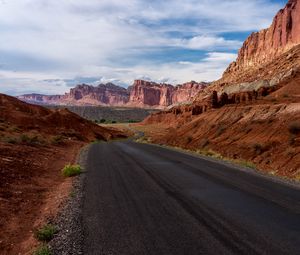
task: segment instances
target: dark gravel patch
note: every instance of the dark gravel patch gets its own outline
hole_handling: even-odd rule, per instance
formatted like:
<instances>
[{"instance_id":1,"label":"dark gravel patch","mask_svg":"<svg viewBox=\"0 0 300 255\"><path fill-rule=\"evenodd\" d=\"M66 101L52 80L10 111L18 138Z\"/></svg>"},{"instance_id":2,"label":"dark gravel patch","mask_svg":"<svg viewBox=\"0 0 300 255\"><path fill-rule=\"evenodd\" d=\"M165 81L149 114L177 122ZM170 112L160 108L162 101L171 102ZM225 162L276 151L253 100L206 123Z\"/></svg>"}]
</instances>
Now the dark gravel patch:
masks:
<instances>
[{"instance_id":1,"label":"dark gravel patch","mask_svg":"<svg viewBox=\"0 0 300 255\"><path fill-rule=\"evenodd\" d=\"M49 243L49 247L54 255L78 255L83 254L83 242L82 219L83 190L86 175L87 174L83 173L79 176L75 177L73 184L73 188L68 199L62 207L59 213L55 219L51 220L51 224L55 225L58 229L58 232L55 236ZM88 151L88 146L82 150L77 161L83 167L86 163L86 159Z\"/></svg>"}]
</instances>

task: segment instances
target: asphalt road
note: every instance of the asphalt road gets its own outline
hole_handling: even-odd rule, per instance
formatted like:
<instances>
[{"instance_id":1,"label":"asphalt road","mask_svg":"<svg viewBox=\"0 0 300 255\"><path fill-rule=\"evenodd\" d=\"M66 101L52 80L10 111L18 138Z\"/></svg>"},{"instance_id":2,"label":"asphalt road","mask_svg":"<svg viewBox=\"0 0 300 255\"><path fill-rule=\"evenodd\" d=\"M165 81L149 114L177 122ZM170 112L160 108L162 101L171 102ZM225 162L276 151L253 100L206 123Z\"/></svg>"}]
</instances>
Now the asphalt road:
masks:
<instances>
[{"instance_id":1,"label":"asphalt road","mask_svg":"<svg viewBox=\"0 0 300 255\"><path fill-rule=\"evenodd\" d=\"M84 193L83 214L84 254L107 254L112 255L135 254L139 255L146 254L170 254L174 255L195 254L300 254L300 189L248 171L239 170L232 166L204 159L187 154L155 146L126 141L120 142L93 144L89 152L87 166L87 175Z\"/></svg>"}]
</instances>

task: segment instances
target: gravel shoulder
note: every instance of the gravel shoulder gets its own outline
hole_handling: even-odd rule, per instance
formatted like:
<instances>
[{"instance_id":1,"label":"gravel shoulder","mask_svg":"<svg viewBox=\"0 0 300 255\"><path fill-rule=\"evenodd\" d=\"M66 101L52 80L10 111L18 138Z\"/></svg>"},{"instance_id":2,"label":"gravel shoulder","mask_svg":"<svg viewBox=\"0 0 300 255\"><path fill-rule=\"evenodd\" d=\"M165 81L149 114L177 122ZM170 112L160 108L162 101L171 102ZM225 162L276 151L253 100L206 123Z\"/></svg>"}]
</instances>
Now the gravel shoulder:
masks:
<instances>
[{"instance_id":1,"label":"gravel shoulder","mask_svg":"<svg viewBox=\"0 0 300 255\"><path fill-rule=\"evenodd\" d=\"M84 184L86 177L86 173L84 172L79 176L75 177L73 181L73 187L71 191L69 196L66 201L62 206L57 216L50 222L58 228L58 232L55 236L53 240L49 243L49 247L54 255L76 255L83 254L83 246L82 242L83 238L82 225L82 214L83 192ZM89 146L85 146L81 151L78 157L77 162L85 170L84 166L86 165L87 157Z\"/></svg>"}]
</instances>

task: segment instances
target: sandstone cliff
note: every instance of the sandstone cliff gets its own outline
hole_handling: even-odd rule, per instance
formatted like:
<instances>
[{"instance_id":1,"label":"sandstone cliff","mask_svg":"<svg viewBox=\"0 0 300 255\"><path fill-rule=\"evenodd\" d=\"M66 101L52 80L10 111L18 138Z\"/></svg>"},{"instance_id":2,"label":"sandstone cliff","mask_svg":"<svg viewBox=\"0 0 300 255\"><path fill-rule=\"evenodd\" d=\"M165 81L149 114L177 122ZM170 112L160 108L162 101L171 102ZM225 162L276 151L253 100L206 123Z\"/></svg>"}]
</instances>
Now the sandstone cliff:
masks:
<instances>
[{"instance_id":1,"label":"sandstone cliff","mask_svg":"<svg viewBox=\"0 0 300 255\"><path fill-rule=\"evenodd\" d=\"M48 96L37 94L30 94L19 96L18 98L24 101L41 104L64 105L72 105L115 106L149 108L164 108L171 105L191 102L196 94L205 88L207 84L205 83L197 83L193 81L185 84L174 86L167 84L159 84L152 82L140 80L136 80L133 85L126 89L111 83L105 84L101 84L95 87L93 86L84 84L78 85L74 88L70 89L70 92L63 95Z\"/></svg>"},{"instance_id":2,"label":"sandstone cliff","mask_svg":"<svg viewBox=\"0 0 300 255\"><path fill-rule=\"evenodd\" d=\"M285 8L278 12L269 28L258 32L252 33L244 43L239 52L237 60L231 64L224 73L222 79L218 82L227 83L240 81L240 76L244 76L244 82L255 79L255 75L250 74L255 70L264 69L266 64L270 63L275 60L283 54L289 51L300 43L300 0L289 0ZM245 73L248 73L248 77L246 77ZM273 70L272 76L276 70Z\"/></svg>"},{"instance_id":3,"label":"sandstone cliff","mask_svg":"<svg viewBox=\"0 0 300 255\"><path fill-rule=\"evenodd\" d=\"M186 103L191 102L196 95L208 85L205 83L197 83L193 81L185 84L174 86L167 84L157 84L157 83L140 80L136 80L131 88L129 104L133 106L141 106L145 105L150 106L156 106L159 108L164 108L171 105Z\"/></svg>"}]
</instances>

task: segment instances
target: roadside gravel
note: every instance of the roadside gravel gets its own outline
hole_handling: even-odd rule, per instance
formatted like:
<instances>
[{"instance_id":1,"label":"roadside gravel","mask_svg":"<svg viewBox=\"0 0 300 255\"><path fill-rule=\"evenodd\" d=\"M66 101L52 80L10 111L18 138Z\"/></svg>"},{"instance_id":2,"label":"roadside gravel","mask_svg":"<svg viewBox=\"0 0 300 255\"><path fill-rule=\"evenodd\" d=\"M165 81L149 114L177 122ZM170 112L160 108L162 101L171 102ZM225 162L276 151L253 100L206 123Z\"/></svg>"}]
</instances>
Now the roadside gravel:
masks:
<instances>
[{"instance_id":1,"label":"roadside gravel","mask_svg":"<svg viewBox=\"0 0 300 255\"><path fill-rule=\"evenodd\" d=\"M86 176L83 172L80 176L75 177L72 190L70 193L69 197L63 205L59 213L56 218L51 221L51 224L55 225L58 229L58 232L53 239L49 243L49 247L54 255L78 255L83 254L83 248L82 215L83 189ZM77 161L84 169L88 152L89 146L83 149L80 154Z\"/></svg>"}]
</instances>

